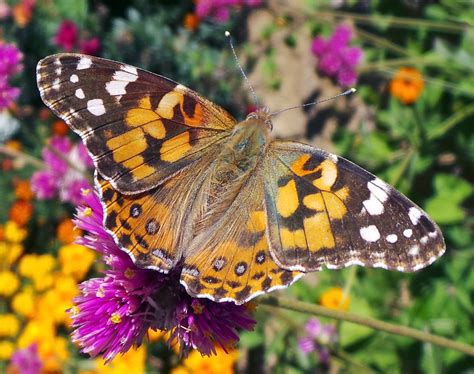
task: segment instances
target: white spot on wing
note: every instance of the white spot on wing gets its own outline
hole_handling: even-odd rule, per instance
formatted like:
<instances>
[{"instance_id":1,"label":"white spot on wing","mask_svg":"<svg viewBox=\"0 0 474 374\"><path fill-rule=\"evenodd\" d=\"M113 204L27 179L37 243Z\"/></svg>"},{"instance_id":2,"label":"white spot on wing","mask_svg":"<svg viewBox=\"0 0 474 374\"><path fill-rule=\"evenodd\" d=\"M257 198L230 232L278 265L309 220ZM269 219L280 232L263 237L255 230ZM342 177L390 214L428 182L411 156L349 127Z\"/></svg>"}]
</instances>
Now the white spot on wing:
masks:
<instances>
[{"instance_id":1,"label":"white spot on wing","mask_svg":"<svg viewBox=\"0 0 474 374\"><path fill-rule=\"evenodd\" d=\"M77 83L79 80L78 76L76 74L72 74L70 77L70 82L75 83Z\"/></svg>"},{"instance_id":2,"label":"white spot on wing","mask_svg":"<svg viewBox=\"0 0 474 374\"><path fill-rule=\"evenodd\" d=\"M386 237L386 241L390 243L396 243L398 239L397 235L395 234L391 234Z\"/></svg>"},{"instance_id":3,"label":"white spot on wing","mask_svg":"<svg viewBox=\"0 0 474 374\"><path fill-rule=\"evenodd\" d=\"M411 256L417 256L419 253L420 249L418 245L415 245L413 246L409 249L408 254Z\"/></svg>"},{"instance_id":4,"label":"white spot on wing","mask_svg":"<svg viewBox=\"0 0 474 374\"><path fill-rule=\"evenodd\" d=\"M87 102L87 108L90 113L96 116L98 116L102 115L106 112L105 108L103 104L103 100L101 99L92 99Z\"/></svg>"},{"instance_id":5,"label":"white spot on wing","mask_svg":"<svg viewBox=\"0 0 474 374\"><path fill-rule=\"evenodd\" d=\"M135 73L130 73L132 72L128 71L119 70L114 73L113 78L115 80L125 81L129 82L133 82L137 80L138 78L138 76L135 70Z\"/></svg>"},{"instance_id":6,"label":"white spot on wing","mask_svg":"<svg viewBox=\"0 0 474 374\"><path fill-rule=\"evenodd\" d=\"M58 78L56 78L53 82L52 88L55 90L59 90L60 88L60 79Z\"/></svg>"},{"instance_id":7,"label":"white spot on wing","mask_svg":"<svg viewBox=\"0 0 474 374\"><path fill-rule=\"evenodd\" d=\"M384 183L383 182L376 178L376 179L367 183L367 186L370 191L380 202L384 202L388 199L388 195L383 187L380 186L380 182ZM380 181L376 183L375 184L376 181Z\"/></svg>"},{"instance_id":8,"label":"white spot on wing","mask_svg":"<svg viewBox=\"0 0 474 374\"><path fill-rule=\"evenodd\" d=\"M108 93L112 96L117 96L122 95L126 93L125 87L127 86L129 82L125 81L120 81L114 80L107 83L106 84L106 89Z\"/></svg>"},{"instance_id":9,"label":"white spot on wing","mask_svg":"<svg viewBox=\"0 0 474 374\"><path fill-rule=\"evenodd\" d=\"M408 238L410 238L411 237L413 233L412 229L406 229L403 231L403 235Z\"/></svg>"},{"instance_id":10,"label":"white spot on wing","mask_svg":"<svg viewBox=\"0 0 474 374\"><path fill-rule=\"evenodd\" d=\"M121 68L122 70L130 73L136 76L137 76L138 72L137 73L137 68L133 66L129 65L122 65Z\"/></svg>"},{"instance_id":11,"label":"white spot on wing","mask_svg":"<svg viewBox=\"0 0 474 374\"><path fill-rule=\"evenodd\" d=\"M376 198L374 194L371 194L369 199L362 202L367 211L370 215L379 215L383 213L384 211L384 207L382 203Z\"/></svg>"},{"instance_id":12,"label":"white spot on wing","mask_svg":"<svg viewBox=\"0 0 474 374\"><path fill-rule=\"evenodd\" d=\"M61 67L58 67L55 71L57 75L61 75L62 70Z\"/></svg>"},{"instance_id":13,"label":"white spot on wing","mask_svg":"<svg viewBox=\"0 0 474 374\"><path fill-rule=\"evenodd\" d=\"M366 227L362 227L360 230L360 234L363 239L369 242L374 242L380 239L380 234L376 226L375 225L371 225Z\"/></svg>"},{"instance_id":14,"label":"white spot on wing","mask_svg":"<svg viewBox=\"0 0 474 374\"><path fill-rule=\"evenodd\" d=\"M419 220L422 215L422 213L419 209L415 207L411 207L409 210L408 214L411 221L414 225L418 224Z\"/></svg>"},{"instance_id":15,"label":"white spot on wing","mask_svg":"<svg viewBox=\"0 0 474 374\"><path fill-rule=\"evenodd\" d=\"M428 236L432 238L436 238L438 234L435 230L434 232L430 232L429 231Z\"/></svg>"},{"instance_id":16,"label":"white spot on wing","mask_svg":"<svg viewBox=\"0 0 474 374\"><path fill-rule=\"evenodd\" d=\"M84 91L80 88L75 91L75 96L80 99L84 99L85 97Z\"/></svg>"},{"instance_id":17,"label":"white spot on wing","mask_svg":"<svg viewBox=\"0 0 474 374\"><path fill-rule=\"evenodd\" d=\"M422 244L426 244L427 243L429 239L428 236L423 236L420 240L420 241Z\"/></svg>"},{"instance_id":18,"label":"white spot on wing","mask_svg":"<svg viewBox=\"0 0 474 374\"><path fill-rule=\"evenodd\" d=\"M77 70L82 70L90 68L91 64L92 66L92 61L90 58L86 57L82 57L79 61L79 62L77 66Z\"/></svg>"}]
</instances>

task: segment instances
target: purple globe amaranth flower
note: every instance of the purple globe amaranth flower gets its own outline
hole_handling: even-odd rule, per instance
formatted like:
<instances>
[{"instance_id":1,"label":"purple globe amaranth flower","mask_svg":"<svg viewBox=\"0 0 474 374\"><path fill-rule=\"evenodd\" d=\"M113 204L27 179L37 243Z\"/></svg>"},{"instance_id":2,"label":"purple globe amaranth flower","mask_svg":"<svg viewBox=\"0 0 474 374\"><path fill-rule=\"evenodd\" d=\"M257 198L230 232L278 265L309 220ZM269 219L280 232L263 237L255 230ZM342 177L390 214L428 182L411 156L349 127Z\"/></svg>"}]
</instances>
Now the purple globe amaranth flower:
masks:
<instances>
[{"instance_id":1,"label":"purple globe amaranth flower","mask_svg":"<svg viewBox=\"0 0 474 374\"><path fill-rule=\"evenodd\" d=\"M72 144L68 137L60 136L55 136L50 139L49 146L44 148L42 152L43 159L47 167L46 170L37 171L33 174L31 182L32 188L38 199L49 199L58 195L61 200L77 205L82 201L81 189L90 188L90 183L83 175L93 169L93 162L82 143Z\"/></svg>"},{"instance_id":2,"label":"purple globe amaranth flower","mask_svg":"<svg viewBox=\"0 0 474 374\"><path fill-rule=\"evenodd\" d=\"M319 362L325 364L329 364L330 354L329 347L337 342L337 334L333 325L323 325L318 318L310 318L305 326L305 335L297 341L301 351L306 354L314 352L318 355Z\"/></svg>"},{"instance_id":3,"label":"purple globe amaranth flower","mask_svg":"<svg viewBox=\"0 0 474 374\"><path fill-rule=\"evenodd\" d=\"M13 101L17 99L20 93L20 89L9 85L9 79L15 74L19 73L22 69L21 61L23 56L21 52L12 44L7 44L0 41L0 109L8 108Z\"/></svg>"},{"instance_id":4,"label":"purple globe amaranth flower","mask_svg":"<svg viewBox=\"0 0 474 374\"><path fill-rule=\"evenodd\" d=\"M320 72L336 79L341 86L349 86L357 82L357 74L356 69L361 60L363 52L359 47L351 47L348 45L352 37L352 31L350 27L346 25L339 25L335 30L332 36L327 39L317 35L313 40L311 46L312 53L318 57L318 69Z\"/></svg>"},{"instance_id":5,"label":"purple globe amaranth flower","mask_svg":"<svg viewBox=\"0 0 474 374\"><path fill-rule=\"evenodd\" d=\"M40 358L38 354L38 346L34 343L23 349L18 350L12 355L11 360L12 365L18 370L17 372L27 374L33 374L40 373L42 368L42 363Z\"/></svg>"},{"instance_id":6,"label":"purple globe amaranth flower","mask_svg":"<svg viewBox=\"0 0 474 374\"><path fill-rule=\"evenodd\" d=\"M102 254L107 267L102 278L95 278L82 283L80 287L81 293L74 301L75 305L71 310L74 331L71 338L81 346L82 351L93 356L102 355L107 362L111 360L119 353L124 353L134 346L140 346L149 329L160 330L170 332L169 344L178 341L181 353L185 355L192 349L196 349L204 355L216 354L215 345L221 346L224 350L234 345L238 340L237 329L251 330L255 323L245 306L232 303L215 303L206 299L196 299L189 296L179 282L181 269L179 266L167 274L156 271L137 267L128 255L117 246L113 238L103 227L103 208L96 194L88 190L83 193L84 205L78 208L75 224L87 234L78 239L78 243L93 249Z\"/></svg>"}]
</instances>

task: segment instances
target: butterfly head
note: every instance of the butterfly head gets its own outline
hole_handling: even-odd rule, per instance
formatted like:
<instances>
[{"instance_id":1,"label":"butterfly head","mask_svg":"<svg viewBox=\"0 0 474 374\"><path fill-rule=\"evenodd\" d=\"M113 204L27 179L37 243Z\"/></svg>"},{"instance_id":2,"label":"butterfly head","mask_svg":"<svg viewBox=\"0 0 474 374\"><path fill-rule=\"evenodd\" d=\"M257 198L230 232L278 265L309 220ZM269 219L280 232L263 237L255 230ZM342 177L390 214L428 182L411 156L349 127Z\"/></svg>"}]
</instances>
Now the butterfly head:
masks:
<instances>
[{"instance_id":1,"label":"butterfly head","mask_svg":"<svg viewBox=\"0 0 474 374\"><path fill-rule=\"evenodd\" d=\"M259 108L255 111L248 114L245 121L254 120L258 121L264 124L270 131L273 129L273 125L271 119L270 109L267 107L261 107L263 108Z\"/></svg>"}]
</instances>

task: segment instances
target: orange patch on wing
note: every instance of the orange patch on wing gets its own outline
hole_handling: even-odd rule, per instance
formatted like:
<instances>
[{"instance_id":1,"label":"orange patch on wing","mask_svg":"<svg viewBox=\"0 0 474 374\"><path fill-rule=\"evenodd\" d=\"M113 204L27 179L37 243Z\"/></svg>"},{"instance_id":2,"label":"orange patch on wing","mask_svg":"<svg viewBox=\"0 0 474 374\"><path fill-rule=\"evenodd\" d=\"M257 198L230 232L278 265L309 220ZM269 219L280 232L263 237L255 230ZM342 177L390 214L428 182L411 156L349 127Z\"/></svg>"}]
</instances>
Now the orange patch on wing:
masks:
<instances>
[{"instance_id":1,"label":"orange patch on wing","mask_svg":"<svg viewBox=\"0 0 474 374\"><path fill-rule=\"evenodd\" d=\"M284 249L297 248L307 248L305 233L303 229L300 229L292 231L286 228L281 228L279 233L282 246Z\"/></svg>"},{"instance_id":2,"label":"orange patch on wing","mask_svg":"<svg viewBox=\"0 0 474 374\"><path fill-rule=\"evenodd\" d=\"M265 215L264 211L252 211L250 215L249 219L247 223L247 227L250 232L255 233L261 232L265 230L266 226L265 219Z\"/></svg>"},{"instance_id":3,"label":"orange patch on wing","mask_svg":"<svg viewBox=\"0 0 474 374\"><path fill-rule=\"evenodd\" d=\"M278 188L276 200L276 207L279 215L286 218L292 215L297 209L299 205L298 197L296 188L296 184L294 180L290 180L286 185Z\"/></svg>"},{"instance_id":4,"label":"orange patch on wing","mask_svg":"<svg viewBox=\"0 0 474 374\"><path fill-rule=\"evenodd\" d=\"M187 115L184 110L183 99L181 102L181 111L183 115L186 125L193 127L197 126L202 125L203 119L203 115L202 108L201 104L197 103L196 104L194 110L193 116L192 117Z\"/></svg>"},{"instance_id":5,"label":"orange patch on wing","mask_svg":"<svg viewBox=\"0 0 474 374\"><path fill-rule=\"evenodd\" d=\"M303 224L309 251L317 251L323 248L335 248L335 241L327 214L324 212L322 213L318 213L310 217L304 219Z\"/></svg>"},{"instance_id":6,"label":"orange patch on wing","mask_svg":"<svg viewBox=\"0 0 474 374\"><path fill-rule=\"evenodd\" d=\"M160 156L161 160L168 162L174 162L184 157L185 154L192 148L190 142L190 135L188 131L185 131L174 137L170 139L163 142L161 146L160 152Z\"/></svg>"},{"instance_id":7,"label":"orange patch on wing","mask_svg":"<svg viewBox=\"0 0 474 374\"><path fill-rule=\"evenodd\" d=\"M327 212L332 219L341 219L346 215L347 211L347 209L343 202L337 196L332 193L326 192L322 192Z\"/></svg>"},{"instance_id":8,"label":"orange patch on wing","mask_svg":"<svg viewBox=\"0 0 474 374\"><path fill-rule=\"evenodd\" d=\"M302 177L303 176L316 172L319 165L314 169L308 170L304 169L304 166L309 159L311 158L311 154L304 154L298 158L290 167L293 172L297 175Z\"/></svg>"},{"instance_id":9,"label":"orange patch on wing","mask_svg":"<svg viewBox=\"0 0 474 374\"><path fill-rule=\"evenodd\" d=\"M150 98L149 96L144 96L139 102L139 107L131 109L126 113L125 121L129 126L139 128L151 136L158 139L162 139L166 136L166 131L161 119L160 115L152 109Z\"/></svg>"}]
</instances>

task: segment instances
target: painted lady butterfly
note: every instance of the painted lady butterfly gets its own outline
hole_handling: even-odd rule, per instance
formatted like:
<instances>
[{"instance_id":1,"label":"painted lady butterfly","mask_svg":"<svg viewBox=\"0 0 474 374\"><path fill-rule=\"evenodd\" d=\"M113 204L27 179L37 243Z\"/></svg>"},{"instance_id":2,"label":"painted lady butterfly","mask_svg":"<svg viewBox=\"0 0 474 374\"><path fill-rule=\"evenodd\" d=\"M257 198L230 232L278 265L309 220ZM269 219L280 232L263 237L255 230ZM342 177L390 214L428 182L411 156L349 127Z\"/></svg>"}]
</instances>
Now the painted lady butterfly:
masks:
<instances>
[{"instance_id":1,"label":"painted lady butterfly","mask_svg":"<svg viewBox=\"0 0 474 374\"><path fill-rule=\"evenodd\" d=\"M191 295L222 301L246 302L257 295L287 286L307 272L321 270L323 266L336 269L355 264L401 271L415 271L431 263L445 251L445 244L439 228L419 207L381 180L345 159L305 144L270 139L271 116L261 108L240 123L223 109L189 89L164 77L121 63L78 54L58 54L46 58L38 63L37 80L43 101L77 133L81 136L96 166L96 181L105 213L104 225L122 249L130 254L137 266L167 272L177 266L182 266L181 281Z\"/></svg>"}]
</instances>

